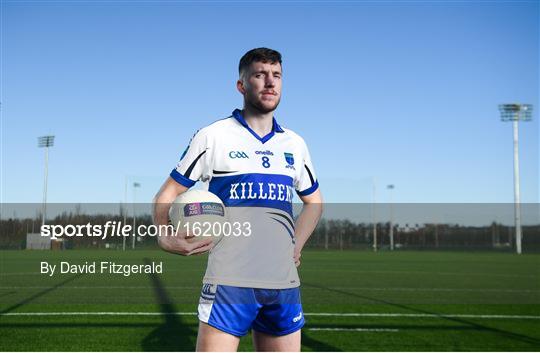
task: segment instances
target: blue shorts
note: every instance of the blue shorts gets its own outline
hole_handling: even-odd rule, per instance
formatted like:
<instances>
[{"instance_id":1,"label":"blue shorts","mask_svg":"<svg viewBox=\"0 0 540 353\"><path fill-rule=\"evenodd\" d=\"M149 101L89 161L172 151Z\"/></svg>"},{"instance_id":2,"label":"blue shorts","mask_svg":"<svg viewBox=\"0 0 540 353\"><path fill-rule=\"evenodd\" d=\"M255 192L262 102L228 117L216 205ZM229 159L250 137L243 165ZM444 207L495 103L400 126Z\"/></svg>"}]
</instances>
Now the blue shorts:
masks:
<instances>
[{"instance_id":1,"label":"blue shorts","mask_svg":"<svg viewBox=\"0 0 540 353\"><path fill-rule=\"evenodd\" d=\"M299 287L287 289L263 289L236 287L223 285L203 284L198 309L198 316L199 320L222 331L239 337L247 334L250 329L271 335L280 336L295 332L303 327L305 322L302 310Z\"/></svg>"}]
</instances>

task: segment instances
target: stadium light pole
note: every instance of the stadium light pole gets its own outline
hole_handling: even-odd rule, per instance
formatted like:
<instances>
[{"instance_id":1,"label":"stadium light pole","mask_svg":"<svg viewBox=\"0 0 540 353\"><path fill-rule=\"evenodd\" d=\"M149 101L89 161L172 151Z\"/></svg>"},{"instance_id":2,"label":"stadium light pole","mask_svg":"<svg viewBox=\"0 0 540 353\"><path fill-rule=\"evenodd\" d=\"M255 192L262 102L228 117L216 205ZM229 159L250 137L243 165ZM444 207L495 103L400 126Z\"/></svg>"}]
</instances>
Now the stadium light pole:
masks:
<instances>
[{"instance_id":1,"label":"stadium light pole","mask_svg":"<svg viewBox=\"0 0 540 353\"><path fill-rule=\"evenodd\" d=\"M377 231L376 216L375 211L376 213L376 184L375 177L373 177L372 180L372 188L373 186L372 193L372 212L373 232L373 250L376 252L378 250L377 243Z\"/></svg>"},{"instance_id":2,"label":"stadium light pole","mask_svg":"<svg viewBox=\"0 0 540 353\"><path fill-rule=\"evenodd\" d=\"M132 249L136 248L135 247L135 243L136 235L137 237L135 226L136 228L136 217L135 210L136 192L136 188L140 187L141 185L140 183L136 182L134 182L133 185L133 204L132 208L133 212L133 230Z\"/></svg>"},{"instance_id":3,"label":"stadium light pole","mask_svg":"<svg viewBox=\"0 0 540 353\"><path fill-rule=\"evenodd\" d=\"M390 185L387 185L387 189L390 190L390 235L389 233L390 241L390 250L394 251L394 243L393 224L393 204L392 197L393 189L396 187L392 184L388 184Z\"/></svg>"},{"instance_id":4,"label":"stadium light pole","mask_svg":"<svg viewBox=\"0 0 540 353\"><path fill-rule=\"evenodd\" d=\"M513 136L514 184L514 213L516 245L516 250L517 254L522 254L522 245L521 243L522 239L521 218L520 195L519 157L518 126L518 121L528 121L532 120L532 104L513 104L503 104L499 105L499 109L501 116L501 121L505 122L512 121L513 125Z\"/></svg>"},{"instance_id":5,"label":"stadium light pole","mask_svg":"<svg viewBox=\"0 0 540 353\"><path fill-rule=\"evenodd\" d=\"M44 225L46 220L46 211L47 195L48 173L48 155L49 147L52 147L54 145L54 141L55 135L48 135L44 136L38 137L38 148L45 148L45 160L44 183L43 199L42 214L42 225Z\"/></svg>"},{"instance_id":6,"label":"stadium light pole","mask_svg":"<svg viewBox=\"0 0 540 353\"><path fill-rule=\"evenodd\" d=\"M128 210L127 212L128 203L127 205L128 185L128 178L129 177L125 176L125 183L124 198L123 217L123 225L124 227L127 223L127 216ZM126 248L126 238L127 237L123 236L123 241L122 248L124 252Z\"/></svg>"}]
</instances>

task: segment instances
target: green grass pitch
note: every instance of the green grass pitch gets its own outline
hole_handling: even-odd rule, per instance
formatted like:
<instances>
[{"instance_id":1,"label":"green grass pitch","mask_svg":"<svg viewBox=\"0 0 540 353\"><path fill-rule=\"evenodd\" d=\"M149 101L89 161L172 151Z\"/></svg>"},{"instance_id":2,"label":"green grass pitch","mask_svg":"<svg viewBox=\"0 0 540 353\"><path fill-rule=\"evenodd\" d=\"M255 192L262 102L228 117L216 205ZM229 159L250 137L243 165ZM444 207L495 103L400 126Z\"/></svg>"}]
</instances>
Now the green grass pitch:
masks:
<instances>
[{"instance_id":1,"label":"green grass pitch","mask_svg":"<svg viewBox=\"0 0 540 353\"><path fill-rule=\"evenodd\" d=\"M303 331L302 350L309 351L540 351L540 255L478 252L411 252L321 251L307 250L303 254L300 270L303 304L307 322ZM197 327L196 308L207 256L181 257L155 250L117 251L94 251L73 250L69 251L0 251L0 351L181 351L194 349ZM164 261L164 273L160 275L136 274L130 276L91 274L82 275L64 274L51 277L39 274L40 261L83 263L87 261L114 261L124 264L141 264L145 261ZM249 335L242 338L239 350L248 351L253 349Z\"/></svg>"}]
</instances>

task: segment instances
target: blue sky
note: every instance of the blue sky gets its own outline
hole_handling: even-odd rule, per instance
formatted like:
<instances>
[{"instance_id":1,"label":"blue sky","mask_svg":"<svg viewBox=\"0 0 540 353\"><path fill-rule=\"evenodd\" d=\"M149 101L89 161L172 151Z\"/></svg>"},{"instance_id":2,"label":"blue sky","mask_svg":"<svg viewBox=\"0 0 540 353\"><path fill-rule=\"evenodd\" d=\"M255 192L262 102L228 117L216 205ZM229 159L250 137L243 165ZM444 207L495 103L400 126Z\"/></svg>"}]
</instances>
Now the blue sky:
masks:
<instances>
[{"instance_id":1,"label":"blue sky","mask_svg":"<svg viewBox=\"0 0 540 353\"><path fill-rule=\"evenodd\" d=\"M264 46L275 48L283 54L284 84L282 102L275 115L280 124L301 134L308 143L325 199L332 202L371 202L373 177L376 181L378 202L388 202L387 184L395 184L394 202L513 202L512 124L499 122L498 103L519 102L534 104L533 122L520 124L521 189L523 202L539 202L539 124L539 2L295 2L291 3L207 2L134 2L2 1L1 104L1 202L41 202L43 186L43 151L36 147L38 135L56 134L55 146L50 151L48 202L118 202L124 199L124 180L141 182L136 201L150 201L197 129L229 114L243 102L235 88L238 60L250 48Z\"/></svg>"}]
</instances>

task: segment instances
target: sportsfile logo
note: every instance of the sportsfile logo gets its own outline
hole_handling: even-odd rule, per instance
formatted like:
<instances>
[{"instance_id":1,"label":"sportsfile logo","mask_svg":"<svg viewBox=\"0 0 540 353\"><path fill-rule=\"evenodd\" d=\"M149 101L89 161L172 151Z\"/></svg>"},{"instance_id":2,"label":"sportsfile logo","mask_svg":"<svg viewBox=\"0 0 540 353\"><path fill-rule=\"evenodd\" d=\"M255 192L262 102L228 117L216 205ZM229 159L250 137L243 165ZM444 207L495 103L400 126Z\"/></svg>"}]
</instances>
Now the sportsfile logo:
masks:
<instances>
[{"instance_id":1,"label":"sportsfile logo","mask_svg":"<svg viewBox=\"0 0 540 353\"><path fill-rule=\"evenodd\" d=\"M244 158L248 159L249 158L247 154L245 152L241 151L231 151L230 153L229 151L229 156L231 159Z\"/></svg>"}]
</instances>

